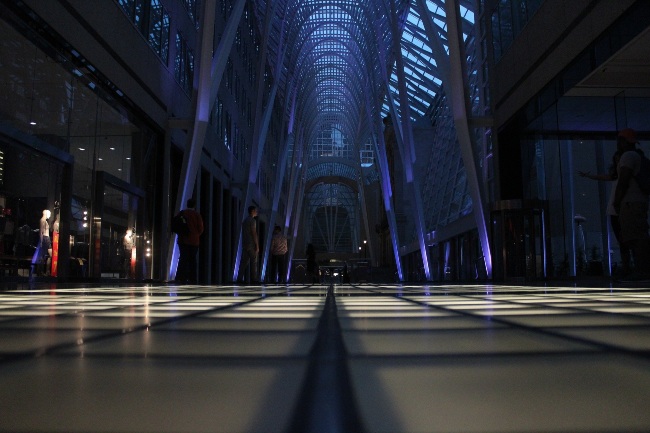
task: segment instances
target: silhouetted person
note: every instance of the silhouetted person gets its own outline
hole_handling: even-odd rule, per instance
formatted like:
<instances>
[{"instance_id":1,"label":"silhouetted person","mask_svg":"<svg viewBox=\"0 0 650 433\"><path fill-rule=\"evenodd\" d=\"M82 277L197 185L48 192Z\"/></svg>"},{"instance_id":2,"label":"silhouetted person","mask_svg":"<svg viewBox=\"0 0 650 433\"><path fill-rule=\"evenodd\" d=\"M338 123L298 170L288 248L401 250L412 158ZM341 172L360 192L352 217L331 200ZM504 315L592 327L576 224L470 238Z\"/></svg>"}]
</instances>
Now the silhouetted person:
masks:
<instances>
[{"instance_id":1,"label":"silhouetted person","mask_svg":"<svg viewBox=\"0 0 650 433\"><path fill-rule=\"evenodd\" d=\"M257 231L257 222L254 218L259 214L256 206L251 205L248 209L248 217L242 222L242 250L241 263L239 275L240 282L245 282L246 278L246 272L250 264L250 282L254 284L259 283L258 268L259 241Z\"/></svg>"},{"instance_id":2,"label":"silhouetted person","mask_svg":"<svg viewBox=\"0 0 650 433\"><path fill-rule=\"evenodd\" d=\"M200 236L204 230L204 225L201 215L195 210L196 202L193 198L187 201L187 208L181 211L182 216L186 219L189 231L187 234L179 234L177 240L179 248L179 257L175 281L181 283L197 283L197 255L200 243Z\"/></svg>"},{"instance_id":3,"label":"silhouetted person","mask_svg":"<svg viewBox=\"0 0 650 433\"><path fill-rule=\"evenodd\" d=\"M618 166L618 180L614 202L614 208L618 215L621 227L621 240L632 250L636 271L627 278L638 280L645 279L649 276L650 258L650 237L648 231L648 206L649 202L648 195L641 190L635 178L641 168L642 156L636 148L637 138L634 130L627 128L618 132L617 147L622 153Z\"/></svg>"}]
</instances>

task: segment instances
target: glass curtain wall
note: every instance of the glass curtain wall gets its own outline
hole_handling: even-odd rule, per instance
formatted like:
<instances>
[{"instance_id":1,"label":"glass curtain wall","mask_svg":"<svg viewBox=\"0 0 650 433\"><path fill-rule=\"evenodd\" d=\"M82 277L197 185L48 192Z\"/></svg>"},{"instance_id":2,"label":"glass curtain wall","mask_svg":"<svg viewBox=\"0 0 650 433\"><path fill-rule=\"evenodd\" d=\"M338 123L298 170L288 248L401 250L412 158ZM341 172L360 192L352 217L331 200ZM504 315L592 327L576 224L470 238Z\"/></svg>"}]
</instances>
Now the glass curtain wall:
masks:
<instances>
[{"instance_id":1,"label":"glass curtain wall","mask_svg":"<svg viewBox=\"0 0 650 433\"><path fill-rule=\"evenodd\" d=\"M613 166L612 158L616 148L616 131L630 126L642 134L645 129L643 117L647 115L648 98L618 97L613 98L593 97L564 97L527 126L530 132L524 132L526 139L522 140L522 170L524 190L524 199L547 201L549 211L549 223L553 276L609 275L621 267L620 249L612 232L607 209L614 182L593 180L578 173L606 174ZM650 144L641 140L640 147L646 155L650 155Z\"/></svg>"},{"instance_id":2,"label":"glass curtain wall","mask_svg":"<svg viewBox=\"0 0 650 433\"><path fill-rule=\"evenodd\" d=\"M0 140L0 270L4 276L57 275L58 269L61 187L65 167L64 163L6 140Z\"/></svg>"},{"instance_id":3,"label":"glass curtain wall","mask_svg":"<svg viewBox=\"0 0 650 433\"><path fill-rule=\"evenodd\" d=\"M61 240L61 245L70 245L70 276L111 276L143 278L146 267L144 262L126 272L125 267L116 265L116 239L124 237L128 228L134 229L139 218L132 214L131 203L122 190L116 195L108 187L103 192L96 189L98 172L127 185L140 185L150 176L151 164L143 164L144 156L155 141L155 135L108 91L104 91L93 68L85 67L69 52L62 52L55 40L31 40L23 36L20 22L0 21L0 57L2 64L0 71L0 120L4 128L18 132L63 154L74 158L71 199L59 204L66 207L69 220L60 222L69 226L70 240ZM27 152L34 143L22 142L22 148L2 147L5 161L12 161L11 170L5 171L0 195L22 204L15 210L21 214L28 212L23 221L32 225L40 219L42 210L51 210L50 235L60 200L61 183L60 168L54 163L49 163ZM151 222L149 217L144 218L145 206L138 208L144 227L136 227L141 242L151 241ZM92 223L104 218L110 221L98 234L91 231ZM143 247L137 261L151 260L152 251ZM99 195L104 196L101 212L93 206ZM98 266L99 272L90 272Z\"/></svg>"}]
</instances>

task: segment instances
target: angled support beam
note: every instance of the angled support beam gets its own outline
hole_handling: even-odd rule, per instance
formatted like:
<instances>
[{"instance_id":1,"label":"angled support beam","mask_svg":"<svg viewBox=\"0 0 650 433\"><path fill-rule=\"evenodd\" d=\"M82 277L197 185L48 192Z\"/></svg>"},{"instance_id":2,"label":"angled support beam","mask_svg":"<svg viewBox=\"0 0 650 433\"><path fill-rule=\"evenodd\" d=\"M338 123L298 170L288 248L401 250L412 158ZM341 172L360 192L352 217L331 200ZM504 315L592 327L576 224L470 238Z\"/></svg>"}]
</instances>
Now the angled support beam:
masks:
<instances>
[{"instance_id":1,"label":"angled support beam","mask_svg":"<svg viewBox=\"0 0 650 433\"><path fill-rule=\"evenodd\" d=\"M390 175L388 169L388 164L385 152L385 143L382 130L379 127L376 136L375 143L377 143L377 151L383 161L379 163L383 165L382 170L382 190L384 198L384 205L390 232L396 266L399 280L404 281L404 277L399 250L399 239L395 213L393 206L392 192L390 184Z\"/></svg>"},{"instance_id":2,"label":"angled support beam","mask_svg":"<svg viewBox=\"0 0 650 433\"><path fill-rule=\"evenodd\" d=\"M449 48L449 72L448 82L444 84L451 107L458 139L460 146L468 183L473 203L473 210L486 267L487 278L492 279L492 264L486 218L486 210L479 181L474 154L473 137L469 123L470 106L468 86L468 78L466 60L458 1L448 1L444 3L447 19L447 36Z\"/></svg>"},{"instance_id":3,"label":"angled support beam","mask_svg":"<svg viewBox=\"0 0 650 433\"><path fill-rule=\"evenodd\" d=\"M363 246L366 250L366 254L370 251L369 258L370 256L371 263L375 263L374 256L374 250L372 247L372 238L370 235L368 212L367 203L365 196L365 187L363 179L363 171L361 165L361 158L360 154L365 132L367 138L367 131L362 131L362 122L359 121L356 133L355 141L357 144L354 153L354 157L356 161L356 166L359 167L359 175L357 179L357 188L359 193L362 215L366 237L367 244ZM363 116L363 110L361 110L361 114L359 117Z\"/></svg>"},{"instance_id":4,"label":"angled support beam","mask_svg":"<svg viewBox=\"0 0 650 433\"><path fill-rule=\"evenodd\" d=\"M471 129L475 127L491 127L491 120L483 118L475 119L470 119L468 115L470 111L467 87L467 74L466 70L463 39L460 31L458 7L457 2L447 2L445 6L447 18L448 31L447 35L450 54L446 52L436 26L428 9L426 0L416 0L419 14L424 25L427 41L437 65L438 71L450 106L454 115L455 126L467 177L468 184L473 202L474 217L477 225L488 278L492 275L491 257L485 215L485 210L482 190L478 181L478 173L475 162Z\"/></svg>"},{"instance_id":5,"label":"angled support beam","mask_svg":"<svg viewBox=\"0 0 650 433\"><path fill-rule=\"evenodd\" d=\"M391 1L391 15L390 20L393 37L392 41L393 45L392 49L395 62L395 72L398 78L398 88L400 100L401 116L394 119L401 124L401 128L396 129L396 136L398 144L402 149L401 155L406 177L406 182L411 192L413 199L416 228L416 235L419 245L426 280L431 280L430 266L425 236L425 230L422 201L418 183L414 176L414 165L416 157L410 116L409 99L406 84L400 40L397 36L401 34L397 25L398 18L396 10L395 3ZM390 94L390 82L388 78L388 72L386 68L382 68L387 90ZM392 113L397 114L397 107L392 97L390 100ZM383 45L383 41L378 41L379 45Z\"/></svg>"},{"instance_id":6,"label":"angled support beam","mask_svg":"<svg viewBox=\"0 0 650 433\"><path fill-rule=\"evenodd\" d=\"M290 248L288 253L286 281L289 281L293 256L297 237L298 229L295 225L300 220L295 215L302 204L302 198L303 194L298 191L304 191L304 185L300 188L302 184L306 184L306 179L304 179L304 173L306 170L306 165L309 155L305 145L305 126L301 123L297 123L298 127L294 135L293 152L291 164L291 173L289 182L288 207L286 213L284 226L286 231L290 233L294 241L290 243Z\"/></svg>"},{"instance_id":7,"label":"angled support beam","mask_svg":"<svg viewBox=\"0 0 650 433\"><path fill-rule=\"evenodd\" d=\"M208 96L216 78L212 70L211 63L214 34L214 17L216 10L216 0L206 0L203 9L203 20L201 28L201 52L198 73L198 82L193 95L194 104L193 111L193 125L187 133L181 172L181 178L178 185L176 200L173 210L175 215L183 207L185 203L192 195L200 163L200 159L209 120L210 106ZM172 279L175 275L179 251L176 242L176 236L171 236L169 241L167 259L168 279ZM246 0L238 0L238 3L244 3ZM222 40L221 45L228 41ZM232 31L236 31L236 25Z\"/></svg>"},{"instance_id":8,"label":"angled support beam","mask_svg":"<svg viewBox=\"0 0 650 433\"><path fill-rule=\"evenodd\" d=\"M293 230L292 235L293 240L297 239L299 227L301 220L301 216L303 212L301 212L304 196L306 182L306 178L303 173L305 167L308 159L308 152L303 152L301 161L298 170L299 184L297 190L299 191L298 196L298 202L296 207L299 211L293 213L293 222L291 226ZM295 250L296 242L291 242L288 264L291 264ZM290 265L287 271L287 281L289 280L291 267Z\"/></svg>"},{"instance_id":9,"label":"angled support beam","mask_svg":"<svg viewBox=\"0 0 650 433\"><path fill-rule=\"evenodd\" d=\"M296 198L299 181L299 177L303 169L302 160L303 162L303 154L308 153L304 148L304 129L300 127L296 134L294 134L294 143L293 150L294 148L292 163L290 181L290 188L288 196L288 207L284 225L285 229L291 227L291 220L293 213L296 208Z\"/></svg>"},{"instance_id":10,"label":"angled support beam","mask_svg":"<svg viewBox=\"0 0 650 433\"><path fill-rule=\"evenodd\" d=\"M438 73L437 76L444 84L449 83L450 77L450 66L449 57L445 49L438 31L427 5L427 0L416 0L416 4L418 12L422 21L427 39L428 45L432 52L432 56L435 60Z\"/></svg>"},{"instance_id":11,"label":"angled support beam","mask_svg":"<svg viewBox=\"0 0 650 433\"><path fill-rule=\"evenodd\" d=\"M276 74L266 107L262 108L264 99L265 87L263 81L258 84L258 89L252 151L249 167L246 192L242 216L245 217L247 209L253 201L253 195L257 187L256 183L262 158L272 112L280 80L280 74ZM268 2L267 6L265 28L262 45L262 55L259 61L257 77L262 80L265 74L269 41L272 27L272 20L278 2ZM233 282L238 279L242 250L242 230L239 226L238 238L233 271ZM282 64L285 52L284 44L280 41L278 52L277 64ZM283 19L282 26L286 23Z\"/></svg>"},{"instance_id":12,"label":"angled support beam","mask_svg":"<svg viewBox=\"0 0 650 433\"><path fill-rule=\"evenodd\" d=\"M254 146L257 150L253 152L250 165L248 181L244 203L244 209L247 209L252 202L254 192L257 188L256 182L260 167L271 117L280 78L276 77L274 86L273 87L262 120L262 125L259 137ZM240 228L239 235L238 249L235 262L236 263L232 278L236 280L238 276L239 266L242 250L241 238L242 234Z\"/></svg>"},{"instance_id":13,"label":"angled support beam","mask_svg":"<svg viewBox=\"0 0 650 433\"><path fill-rule=\"evenodd\" d=\"M262 264L261 278L264 280L270 252L271 241L280 199L282 192L282 186L286 169L288 153L289 148L294 138L291 129L282 138L284 142L282 150L278 156L278 160L276 164L276 175L272 206L270 218L268 224L269 228L266 234L266 238ZM292 108L292 113L290 117L293 118L295 111L295 102ZM289 128L293 126L290 120ZM287 103L291 100L287 98ZM283 233L286 233L283 227ZM286 113L286 106L284 111Z\"/></svg>"},{"instance_id":14,"label":"angled support beam","mask_svg":"<svg viewBox=\"0 0 650 433\"><path fill-rule=\"evenodd\" d=\"M216 100L219 87L244 8L247 0L237 0L234 6L218 47L212 56L214 36L214 18L216 10L216 0L206 0L204 5L201 41L201 60L198 71L198 84L194 97L194 118L192 130L188 131L176 201L174 208L174 214L180 211L192 194L200 164L200 159L206 136L209 120L210 110ZM169 242L167 260L168 278L172 279L175 274L179 251L173 235Z\"/></svg>"},{"instance_id":15,"label":"angled support beam","mask_svg":"<svg viewBox=\"0 0 650 433\"><path fill-rule=\"evenodd\" d=\"M388 223L396 266L399 280L404 282L404 278L399 251L399 241L395 215L393 208L392 190L387 156L385 151L386 147L379 117L379 113L375 118L371 115L369 96L367 96L366 104L366 114L373 130L375 149L380 168L380 179L384 206ZM370 94L369 90L366 95Z\"/></svg>"}]
</instances>

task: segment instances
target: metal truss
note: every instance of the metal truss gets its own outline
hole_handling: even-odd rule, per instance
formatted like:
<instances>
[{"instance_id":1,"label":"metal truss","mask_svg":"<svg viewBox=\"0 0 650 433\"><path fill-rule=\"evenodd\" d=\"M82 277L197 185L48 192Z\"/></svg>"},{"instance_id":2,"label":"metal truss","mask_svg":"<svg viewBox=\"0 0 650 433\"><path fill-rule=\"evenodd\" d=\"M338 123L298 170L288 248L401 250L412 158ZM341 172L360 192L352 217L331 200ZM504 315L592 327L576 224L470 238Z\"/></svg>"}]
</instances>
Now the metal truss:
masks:
<instances>
[{"instance_id":1,"label":"metal truss","mask_svg":"<svg viewBox=\"0 0 650 433\"><path fill-rule=\"evenodd\" d=\"M447 223L465 212L475 212L484 254L489 260L480 172L475 168L482 163L475 132L469 127L479 93L473 90L467 59L475 58L476 52L466 48L474 31L475 0L374 0L363 2L356 0L261 0L253 3L252 9L263 36L257 76L262 80L268 67L272 80L259 86L255 130L244 209L253 199L267 133L269 117L276 97L282 101L288 125L278 166L287 167L276 176L272 220L276 219L278 196L283 193L276 183L291 182L283 228L297 235L299 223L306 228L307 238L329 251L353 248L368 227L361 224L367 214L363 188L367 180L380 181L398 267L400 242L418 241L426 274L429 278L426 236L432 225ZM381 119L390 114L395 126L401 162L409 197L415 207L414 239L397 240L394 203L381 129ZM453 131L433 140L425 152L413 140L412 121L431 116L432 106L446 106L446 113L454 118ZM430 171L446 165L446 172L458 185L454 194L441 196L435 184L421 186L414 169L425 164ZM447 205L459 207L457 212L444 218L438 213L434 222L426 210ZM218 80L206 81L212 104ZM194 181L188 178L182 198L187 197ZM240 15L241 0L229 0ZM418 155L427 159L427 164L417 161Z\"/></svg>"}]
</instances>

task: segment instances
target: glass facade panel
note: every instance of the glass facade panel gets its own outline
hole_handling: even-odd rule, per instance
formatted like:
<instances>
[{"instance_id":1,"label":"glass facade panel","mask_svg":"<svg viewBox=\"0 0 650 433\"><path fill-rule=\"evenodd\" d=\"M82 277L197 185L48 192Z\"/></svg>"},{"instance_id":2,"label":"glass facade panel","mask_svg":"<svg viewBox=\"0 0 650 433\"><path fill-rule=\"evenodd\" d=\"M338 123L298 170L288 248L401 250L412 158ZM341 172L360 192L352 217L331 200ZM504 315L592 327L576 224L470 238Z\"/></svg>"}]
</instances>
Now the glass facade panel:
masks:
<instances>
[{"instance_id":1,"label":"glass facade panel","mask_svg":"<svg viewBox=\"0 0 650 433\"><path fill-rule=\"evenodd\" d=\"M0 138L0 147L2 179L0 187L0 271L5 274L26 276L32 273L39 275L56 275L57 259L60 245L58 235L60 220L61 178L63 174L63 163ZM62 244L61 248L68 247Z\"/></svg>"},{"instance_id":2,"label":"glass facade panel","mask_svg":"<svg viewBox=\"0 0 650 433\"><path fill-rule=\"evenodd\" d=\"M537 131L538 136L522 141L522 170L524 190L524 199L536 199L548 201L550 222L549 227L552 245L552 264L555 277L616 273L622 266L620 248L613 234L607 210L614 183L594 180L579 175L579 173L606 174L613 168L612 156L616 150L615 136L620 124L643 130L643 118L648 114L646 98L626 98L623 94L616 97L566 97L559 100L543 113L529 123L529 129ZM650 146L642 142L639 146L647 156L650 151Z\"/></svg>"},{"instance_id":3,"label":"glass facade panel","mask_svg":"<svg viewBox=\"0 0 650 433\"><path fill-rule=\"evenodd\" d=\"M494 58L497 62L537 11L543 2L543 0L499 0L492 14L492 26Z\"/></svg>"},{"instance_id":4,"label":"glass facade panel","mask_svg":"<svg viewBox=\"0 0 650 433\"><path fill-rule=\"evenodd\" d=\"M127 226L138 228L138 237L149 231L152 223L143 206L123 209L133 201L121 199L117 208L110 194L98 201L97 187L99 175L108 176L116 182L134 188L150 177L152 168L143 160L145 153L151 159L156 138L152 132L118 101L118 96L100 86L104 79L85 67L86 63L74 64L53 39L38 40L38 47L5 21L0 22L0 59L14 59L0 67L0 81L3 87L0 97L0 150L1 154L0 205L11 215L4 222L0 254L22 257L33 255L40 245L46 245L36 254L32 271L44 275L56 275L52 265L54 258L54 245L55 233L59 255L65 256L67 272L73 277L93 276L93 260L100 260L97 264L103 273L117 276L113 245L118 228L123 238ZM93 242L92 221L98 214L98 203L109 205L106 211L118 208L119 212L109 212L112 227L100 237L110 254L101 257L91 255ZM33 234L42 227L40 219L46 209L50 212L48 224L49 244ZM55 227L70 238L59 239ZM24 236L17 230L22 227L26 228ZM140 267L137 275L141 277L144 267ZM135 276L122 273L118 276ZM13 224L6 224L11 218Z\"/></svg>"},{"instance_id":5,"label":"glass facade panel","mask_svg":"<svg viewBox=\"0 0 650 433\"><path fill-rule=\"evenodd\" d=\"M138 199L134 196L109 185L104 188L104 205L101 217L101 233L100 237L101 249L101 260L100 275L104 278L136 278L138 269L143 246L142 235L138 230L136 218ZM99 216L95 216L93 220L98 221Z\"/></svg>"},{"instance_id":6,"label":"glass facade panel","mask_svg":"<svg viewBox=\"0 0 650 433\"><path fill-rule=\"evenodd\" d=\"M194 65L194 55L181 34L177 32L176 37L176 47L175 70L175 77L178 82L186 93L190 94L193 87Z\"/></svg>"},{"instance_id":7,"label":"glass facade panel","mask_svg":"<svg viewBox=\"0 0 650 433\"><path fill-rule=\"evenodd\" d=\"M119 5L136 27L147 39L151 47L162 60L166 64L168 60L168 54L170 31L170 17L167 11L162 5L159 0L118 0Z\"/></svg>"}]
</instances>

